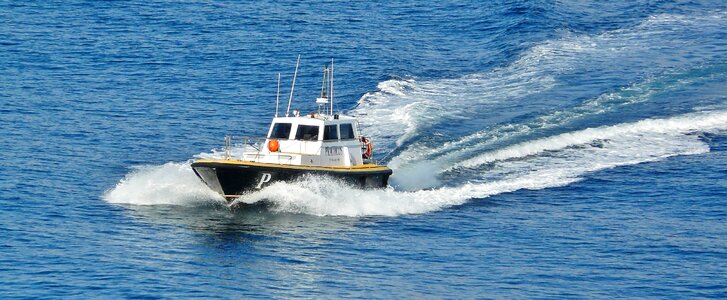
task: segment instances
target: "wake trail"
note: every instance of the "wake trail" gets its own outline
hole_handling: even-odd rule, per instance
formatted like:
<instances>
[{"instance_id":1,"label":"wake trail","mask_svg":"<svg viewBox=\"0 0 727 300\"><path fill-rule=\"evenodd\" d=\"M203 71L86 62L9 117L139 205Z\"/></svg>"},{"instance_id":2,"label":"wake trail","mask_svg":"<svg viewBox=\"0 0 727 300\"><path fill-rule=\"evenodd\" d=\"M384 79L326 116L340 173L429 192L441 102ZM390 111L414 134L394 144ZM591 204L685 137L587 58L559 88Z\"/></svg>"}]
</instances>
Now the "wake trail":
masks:
<instances>
[{"instance_id":1,"label":"wake trail","mask_svg":"<svg viewBox=\"0 0 727 300\"><path fill-rule=\"evenodd\" d=\"M266 203L273 211L316 215L365 216L375 215L390 216L431 212L477 199L524 189L541 189L566 185L584 178L590 173L610 168L660 160L677 155L692 155L710 152L709 145L700 138L704 132L723 133L727 128L727 110L714 110L611 124L594 124L589 128L569 129L568 123L653 100L655 93L668 92L690 84L700 85L701 76L675 80L660 78L666 70L680 70L724 60L723 38L727 33L727 11L715 11L695 15L660 14L650 17L634 27L614 30L594 35L566 33L559 38L545 41L527 50L510 64L486 72L449 79L427 80L390 80L379 83L377 91L364 95L349 113L362 121L363 132L374 137L379 148L396 154L388 164L394 169L393 188L378 190L360 190L329 178L306 177L294 182L279 182L236 199L238 203ZM137 205L179 205L190 206L225 203L220 196L208 189L195 175L188 162L172 162L159 166L136 167L102 197L108 202ZM431 136L443 125L466 123L473 127L456 129L452 140L428 142L422 138ZM209 158L222 157L220 151L196 155ZM455 178L446 184L442 184L442 177ZM576 104L573 99L591 99Z\"/></svg>"},{"instance_id":2,"label":"wake trail","mask_svg":"<svg viewBox=\"0 0 727 300\"><path fill-rule=\"evenodd\" d=\"M330 178L310 176L294 182L277 182L259 191L244 195L236 201L249 204L261 202L268 203L273 211L316 215L363 216L377 215L386 216L425 213L464 203L471 200L524 189L534 190L562 186L580 180L588 173L615 167L659 160L676 155L691 155L709 152L709 147L700 137L700 133L707 132L723 133L727 128L727 111L693 113L662 119L651 119L566 133L547 138L529 141L507 148L493 151L462 162L449 172L456 172L466 169L471 174L476 174L469 182L457 186L413 191L398 191L392 188L377 190L363 190L354 188ZM223 203L221 197L209 189L196 177L188 163L169 163L159 166L146 166L137 168L103 196L107 202L140 205L155 205L164 204L192 206L213 203ZM488 179L493 174L499 175L497 179ZM477 169L485 164L488 168Z\"/></svg>"},{"instance_id":3,"label":"wake trail","mask_svg":"<svg viewBox=\"0 0 727 300\"><path fill-rule=\"evenodd\" d=\"M688 114L664 119L650 119L637 122L589 129L568 133L545 139L525 142L499 154L504 162L497 166L472 172L481 176L459 186L412 191L398 191L391 188L384 190L361 190L349 187L330 179L310 178L291 183L279 182L258 192L243 196L236 201L249 204L263 201L271 204L274 211L320 215L366 216L371 215L394 216L404 214L426 213L455 205L463 204L471 200L524 189L535 190L562 186L581 180L589 173L605 169L654 161L678 155L691 155L709 152L709 146L699 138L701 132L721 132L727 129L727 111ZM488 162L494 162L497 156L490 153L471 161L463 161L459 167L476 167ZM492 180L484 179L489 172L500 175L500 179Z\"/></svg>"},{"instance_id":4,"label":"wake trail","mask_svg":"<svg viewBox=\"0 0 727 300\"><path fill-rule=\"evenodd\" d=\"M389 150L399 148L415 152L412 141L434 130L442 124L487 118L494 119L492 115L513 116L541 113L543 108L562 105L564 100L592 96L592 91L610 90L615 85L628 86L615 95L633 103L643 100L628 96L631 88L638 93L640 88L647 88L642 94L647 99L649 92L659 91L657 86L647 86L628 85L669 70L678 70L704 64L724 62L724 44L721 37L727 34L727 11L713 11L699 14L660 14L651 16L633 27L613 30L594 35L565 32L560 38L545 41L527 50L510 64L481 73L456 78L431 80L393 79L379 83L377 91L364 95L349 113L361 119L364 130L377 138L378 144ZM582 107L590 114L598 114L599 100L608 102L608 93L595 100L592 107ZM521 124L514 124L513 132L523 129ZM451 144L434 151L445 152ZM698 37L693 32L701 32Z\"/></svg>"}]
</instances>

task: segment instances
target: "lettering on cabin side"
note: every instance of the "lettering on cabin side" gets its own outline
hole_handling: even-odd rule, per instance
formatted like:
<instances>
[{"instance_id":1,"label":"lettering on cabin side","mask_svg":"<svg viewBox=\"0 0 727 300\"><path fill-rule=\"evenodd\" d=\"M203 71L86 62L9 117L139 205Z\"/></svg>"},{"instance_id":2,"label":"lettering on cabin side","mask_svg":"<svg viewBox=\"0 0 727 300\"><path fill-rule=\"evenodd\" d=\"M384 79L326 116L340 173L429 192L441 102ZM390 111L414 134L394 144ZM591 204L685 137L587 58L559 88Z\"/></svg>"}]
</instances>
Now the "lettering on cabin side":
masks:
<instances>
[{"instance_id":1,"label":"lettering on cabin side","mask_svg":"<svg viewBox=\"0 0 727 300\"><path fill-rule=\"evenodd\" d=\"M328 156L339 156L341 155L343 151L341 146L331 146L329 147L324 147L324 151L327 157Z\"/></svg>"}]
</instances>

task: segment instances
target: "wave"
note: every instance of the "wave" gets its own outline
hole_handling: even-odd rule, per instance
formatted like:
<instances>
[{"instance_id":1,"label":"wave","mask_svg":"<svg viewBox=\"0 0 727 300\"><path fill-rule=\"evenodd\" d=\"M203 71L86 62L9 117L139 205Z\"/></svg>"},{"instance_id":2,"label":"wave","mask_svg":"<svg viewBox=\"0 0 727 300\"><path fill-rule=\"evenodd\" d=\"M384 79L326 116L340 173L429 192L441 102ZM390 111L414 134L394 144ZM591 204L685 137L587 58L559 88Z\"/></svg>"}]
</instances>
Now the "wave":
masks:
<instances>
[{"instance_id":1,"label":"wave","mask_svg":"<svg viewBox=\"0 0 727 300\"><path fill-rule=\"evenodd\" d=\"M294 182L278 182L259 191L242 196L237 202L250 204L264 202L274 211L318 215L362 216L377 215L388 216L423 213L465 203L471 200L524 189L534 190L566 185L582 179L588 173L615 167L654 161L677 155L691 155L709 152L709 147L700 137L699 132L722 132L727 129L727 111L693 113L662 119L649 119L636 122L596 128L591 128L526 142L482 155L462 162L447 172L459 172L459 176L474 175L469 182L457 186L415 191L398 191L391 188L380 190L360 190L329 178L310 176ZM178 205L198 205L204 203L221 203L222 199L203 185L193 174L188 163L168 163L161 166L142 167L130 174L104 197L108 202L141 205L171 204ZM496 164L483 168L477 168L489 164Z\"/></svg>"},{"instance_id":2,"label":"wave","mask_svg":"<svg viewBox=\"0 0 727 300\"><path fill-rule=\"evenodd\" d=\"M471 160L465 161L451 170L478 167L488 163L500 162L495 166L469 171L473 175L467 183L457 186L415 191L398 191L391 188L384 190L361 190L350 187L331 179L311 177L295 182L279 182L258 192L243 196L236 201L247 203L268 202L275 211L321 215L365 216L372 215L394 216L404 214L425 213L495 195L525 189L535 190L566 185L582 179L588 173L615 167L654 161L678 155L692 155L709 152L709 147L697 133L727 130L727 111L695 113L664 119L651 119L605 127L593 128L559 135L549 138L525 142L510 148L484 154ZM464 172L458 176L466 176Z\"/></svg>"},{"instance_id":3,"label":"wave","mask_svg":"<svg viewBox=\"0 0 727 300\"><path fill-rule=\"evenodd\" d=\"M593 98L593 91L612 90L614 86L628 86L665 72L687 68L697 65L723 62L724 56L722 37L727 35L727 11L713 11L707 13L683 15L673 14L662 14L651 16L635 26L592 35L563 31L560 38L545 41L528 49L510 64L481 73L450 79L427 80L393 79L379 83L377 91L365 94L350 113L360 118L365 131L372 134L385 149L410 148L417 139L444 125L455 122L496 122L523 115L533 114L583 98Z\"/></svg>"},{"instance_id":4,"label":"wave","mask_svg":"<svg viewBox=\"0 0 727 300\"><path fill-rule=\"evenodd\" d=\"M723 11L694 16L664 15L653 16L634 27L610 31L596 35L579 35L566 32L561 38L544 42L528 50L511 64L483 73L452 79L431 80L393 79L379 83L377 91L364 95L350 112L361 120L364 132L373 135L379 147L392 154L389 165L395 170L392 179L395 187L381 190L360 190L329 178L309 177L293 182L279 182L236 199L238 203L266 203L272 211L318 215L363 216L376 215L390 216L425 213L483 198L524 189L541 189L566 185L586 177L589 173L615 167L660 160L672 156L706 153L710 150L699 134L706 132L727 130L727 110L716 110L683 114L666 118L653 118L610 124L581 122L592 128L569 126L574 122L653 100L655 93L667 92L706 80L699 76L673 78L663 75L664 70L681 70L723 58L721 37L727 34L727 14ZM188 162L172 163L159 166L143 166L135 169L103 196L107 202L138 205L200 205L224 203L220 196L211 191L196 178ZM437 131L448 124L464 124L453 137L442 135L436 138ZM197 157L222 157L222 152L199 153ZM456 178L443 183L443 178Z\"/></svg>"},{"instance_id":5,"label":"wave","mask_svg":"<svg viewBox=\"0 0 727 300\"><path fill-rule=\"evenodd\" d=\"M491 156L493 150L504 151L523 141L533 140L567 131L573 131L577 122L591 124L594 117L627 109L631 106L648 102L660 102L669 101L667 95L695 87L704 87L722 82L727 75L727 69L721 66L702 68L660 77L650 78L646 81L625 87L613 92L606 93L585 101L578 105L548 112L511 123L497 124L468 135L433 144L428 141L411 143L387 164L396 171L391 181L405 189L417 189L437 186L441 183L433 177L421 178L420 174L436 174L451 169L455 166L465 166L473 161L473 157L486 153ZM724 106L701 107L697 110L719 110L725 107ZM670 101L672 107L676 104Z\"/></svg>"},{"instance_id":6,"label":"wave","mask_svg":"<svg viewBox=\"0 0 727 300\"><path fill-rule=\"evenodd\" d=\"M138 205L177 205L192 206L224 203L224 199L205 185L197 178L192 169L190 163L182 163L171 162L158 166L137 166L118 183L103 195L103 199L110 203Z\"/></svg>"},{"instance_id":7,"label":"wave","mask_svg":"<svg viewBox=\"0 0 727 300\"><path fill-rule=\"evenodd\" d=\"M447 171L464 167L474 167L494 162L537 155L547 151L555 151L578 145L588 145L596 141L605 141L598 144L598 148L607 148L612 144L624 144L628 141L654 140L658 143L668 141L672 138L683 138L684 135L696 130L705 131L719 129L727 125L727 112L718 112L714 113L702 113L665 119L655 119L643 120L635 123L586 129L574 132L570 132L551 137L526 142L483 154L457 163L442 171ZM646 151L648 155L652 156L664 150L663 148ZM648 145L640 145L641 148L652 148L656 143L652 143ZM666 145L657 145L661 147Z\"/></svg>"}]
</instances>

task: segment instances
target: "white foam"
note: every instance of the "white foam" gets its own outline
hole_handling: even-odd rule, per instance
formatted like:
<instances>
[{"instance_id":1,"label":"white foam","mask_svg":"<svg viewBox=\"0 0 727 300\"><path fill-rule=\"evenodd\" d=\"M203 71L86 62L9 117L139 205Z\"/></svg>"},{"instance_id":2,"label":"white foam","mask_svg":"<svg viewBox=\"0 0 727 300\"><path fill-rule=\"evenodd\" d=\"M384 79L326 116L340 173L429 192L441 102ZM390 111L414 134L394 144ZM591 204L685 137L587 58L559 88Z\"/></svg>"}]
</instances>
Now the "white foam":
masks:
<instances>
[{"instance_id":1,"label":"white foam","mask_svg":"<svg viewBox=\"0 0 727 300\"><path fill-rule=\"evenodd\" d=\"M397 171L393 178L402 187L406 189L417 188L421 186L432 187L429 183L433 183L437 180L432 178L413 184L408 183L405 176L410 173L416 173L422 164L426 164L430 168L440 168L433 173L441 172L454 164L460 163L464 158L480 152L496 143L526 136L537 131L562 126L572 121L590 116L612 111L621 107L646 101L655 91L654 85L658 86L659 92L667 92L681 85L665 84L660 80L655 81L650 79L621 89L615 92L610 92L587 101L577 106L551 112L528 121L516 124L504 124L476 132L442 144L434 148L427 147L419 143L413 144L391 160L389 166ZM680 84L687 84L692 80L682 80Z\"/></svg>"},{"instance_id":2,"label":"white foam","mask_svg":"<svg viewBox=\"0 0 727 300\"><path fill-rule=\"evenodd\" d=\"M693 114L667 119L657 119L643 120L635 123L623 124L588 129L566 133L546 138L525 142L494 151L485 153L458 163L445 170L450 170L463 167L473 167L498 161L530 156L549 151L561 150L571 146L584 145L599 140L606 140L622 142L627 139L640 138L645 140L658 138L662 139L670 137L681 137L688 132L698 130L706 131L727 126L727 112L718 112ZM651 153L658 152L655 148ZM647 147L651 145L643 145Z\"/></svg>"},{"instance_id":3,"label":"white foam","mask_svg":"<svg viewBox=\"0 0 727 300\"><path fill-rule=\"evenodd\" d=\"M615 30L596 35L566 34L560 38L544 42L526 51L512 64L482 73L451 79L425 81L391 80L380 83L376 92L364 95L351 113L360 117L365 133L373 135L379 148L410 147L391 161L396 181L414 191L380 190L358 190L331 179L311 177L292 183L278 182L260 191L243 196L238 201L246 203L268 202L275 211L321 215L366 216L426 213L479 198L525 189L540 189L565 185L578 180L588 173L609 168L658 160L677 155L688 155L708 152L709 148L694 132L726 129L726 111L708 112L587 129L529 141L483 153L481 152L499 139L525 135L544 126L559 126L569 120L610 110L616 105L648 100L652 89L636 90L634 97L624 96L629 93L605 93L593 100L543 116L532 124L505 124L493 132L485 130L431 148L408 142L444 121L471 118L473 111L486 112L509 108L525 114L531 105L530 96L559 87L559 76L601 71L610 76L619 76L626 72L643 74L664 69L677 69L714 58L714 49L722 49L722 39L698 40L692 32L700 32L700 36L724 36L727 32L727 13L718 12L702 16L656 15L632 28ZM169 204L188 205L223 201L196 177L187 163L169 163L164 165L140 167L129 174L103 197L109 202L143 205ZM442 187L435 176L443 171L457 178L456 182L470 182L454 186ZM221 157L221 153L213 151L199 157ZM451 151L463 145L472 145L464 151ZM432 161L428 157L441 154L443 158Z\"/></svg>"},{"instance_id":4,"label":"white foam","mask_svg":"<svg viewBox=\"0 0 727 300\"><path fill-rule=\"evenodd\" d=\"M310 176L295 182L277 182L259 191L242 196L237 202L249 203L268 202L273 211L319 215L362 216L377 215L388 216L425 213L464 203L471 200L523 189L540 189L565 185L581 179L585 174L603 169L658 160L671 156L697 154L709 151L708 145L699 139L698 132L727 130L727 111L688 114L666 119L652 119L606 127L588 129L523 143L477 157L462 163L462 167L477 167L485 163L494 165L479 171L475 169L461 175L470 182L456 186L414 191L397 191L391 188L380 190L362 190L350 187L333 179ZM188 163L168 163L163 165L139 167L128 175L103 197L109 202L142 205L172 204L177 205L199 205L205 203L222 203L222 198L210 190L194 175Z\"/></svg>"},{"instance_id":5,"label":"white foam","mask_svg":"<svg viewBox=\"0 0 727 300\"><path fill-rule=\"evenodd\" d=\"M515 190L532 186L532 178L523 177L515 180L495 182L484 184L466 184L457 188L442 188L435 190L424 190L409 192L399 192L390 188L381 190L360 190L328 178L313 177L293 183L278 182L258 192L243 196L237 201L249 204L263 201L272 204L271 209L278 212L301 213L322 216L334 215L339 216L369 216L373 215L388 216L395 216L405 214L417 214L430 212L446 207L462 204L476 195L481 197Z\"/></svg>"},{"instance_id":6,"label":"white foam","mask_svg":"<svg viewBox=\"0 0 727 300\"><path fill-rule=\"evenodd\" d=\"M113 188L105 193L103 198L110 203L139 205L180 205L191 206L215 203L223 203L224 199L201 182L194 173L189 163L180 163L170 162L163 165L135 167L133 171L128 174Z\"/></svg>"},{"instance_id":7,"label":"white foam","mask_svg":"<svg viewBox=\"0 0 727 300\"><path fill-rule=\"evenodd\" d=\"M459 205L471 200L523 189L541 189L566 185L582 179L585 174L609 168L659 160L676 155L690 155L708 152L709 148L695 132L727 129L727 111L696 113L666 119L648 120L608 127L589 129L562 135L550 139L530 141L521 144L502 155L506 160L500 161L489 159L497 164L483 170L469 172L470 182L458 186L416 191L396 191L390 188L385 190L359 190L327 178L311 177L292 183L278 182L258 192L243 196L238 201L245 203L269 202L274 211L320 215L365 216L372 215L394 216L404 214L426 213L455 205ZM498 177L491 180L487 177Z\"/></svg>"},{"instance_id":8,"label":"white foam","mask_svg":"<svg viewBox=\"0 0 727 300\"><path fill-rule=\"evenodd\" d=\"M544 91L552 87L554 81L552 77L545 74L518 68L498 69L485 77L478 75L471 75L456 79L417 82L400 80L390 80L378 85L378 91L364 95L359 101L358 106L349 113L360 119L365 132L377 137L377 141L387 149L402 145L423 130L445 119L457 119L466 118L469 111L480 106L487 106L504 100L517 98L522 99L533 93Z\"/></svg>"},{"instance_id":9,"label":"white foam","mask_svg":"<svg viewBox=\"0 0 727 300\"><path fill-rule=\"evenodd\" d=\"M451 79L425 80L389 80L379 84L378 91L364 95L351 113L360 117L365 132L373 135L379 145L386 149L411 145L410 140L443 122L456 122L459 118L470 119L475 115L491 111L498 112L511 108L518 109L523 115L535 105L531 101L530 96L548 91L562 84L558 77L572 75L579 76L595 73L605 78L638 78L644 75L691 66L709 61L721 55L722 39L715 38L727 34L727 12L716 11L703 14L678 15L674 14L663 14L655 15L632 27L604 32L596 35L565 33L559 38L545 41L529 49L510 65L480 73ZM610 89L611 85L607 84L603 87Z\"/></svg>"}]
</instances>

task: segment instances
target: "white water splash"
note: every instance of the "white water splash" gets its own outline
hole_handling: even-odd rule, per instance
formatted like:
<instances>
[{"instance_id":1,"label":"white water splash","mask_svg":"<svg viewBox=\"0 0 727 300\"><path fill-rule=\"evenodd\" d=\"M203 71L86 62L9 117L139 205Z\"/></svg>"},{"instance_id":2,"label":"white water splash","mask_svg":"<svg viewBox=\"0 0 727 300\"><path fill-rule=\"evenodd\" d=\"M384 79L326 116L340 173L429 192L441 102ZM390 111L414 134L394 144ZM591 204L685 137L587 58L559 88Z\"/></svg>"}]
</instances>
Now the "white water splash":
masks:
<instances>
[{"instance_id":1,"label":"white water splash","mask_svg":"<svg viewBox=\"0 0 727 300\"><path fill-rule=\"evenodd\" d=\"M716 11L698 15L661 14L652 16L633 27L609 31L596 35L565 33L559 38L545 41L525 51L519 58L509 65L478 74L469 75L458 78L423 81L405 80L390 80L380 83L377 91L364 95L351 113L360 118L365 131L377 138L377 143L387 149L405 146L413 138L442 123L473 118L476 113L513 110L525 113L543 103L532 103L531 96L559 88L564 84L559 78L566 76L587 76L585 74L597 74L596 82L612 78L637 78L667 70L673 70L711 61L724 54L714 49L722 48L723 40L719 37L727 35L727 11ZM715 37L710 39L698 38L705 36ZM694 31L700 31L698 37L694 35Z\"/></svg>"},{"instance_id":2,"label":"white water splash","mask_svg":"<svg viewBox=\"0 0 727 300\"><path fill-rule=\"evenodd\" d=\"M404 214L425 213L464 203L470 200L525 189L541 189L566 185L579 180L588 173L615 167L654 161L677 155L691 155L709 152L709 147L695 132L727 130L727 111L696 113L665 119L656 119L605 127L588 129L556 136L552 138L527 142L518 145L501 158L505 160L492 168L480 171L499 175L499 179L490 181L475 180L459 186L407 192L390 189L382 190L359 190L327 178L311 177L292 183L279 182L260 191L243 196L237 201L245 203L269 202L275 211L321 215L365 216L370 215L394 216ZM533 152L529 149L548 149L547 153L543 150ZM482 164L466 164L472 168ZM483 157L491 158L493 154L484 154Z\"/></svg>"},{"instance_id":3,"label":"white water splash","mask_svg":"<svg viewBox=\"0 0 727 300\"><path fill-rule=\"evenodd\" d=\"M365 132L373 135L387 149L403 145L423 129L438 123L444 119L459 119L468 117L467 113L472 110L483 109L505 100L514 101L553 87L555 81L551 76L535 70L536 65L526 65L514 64L508 68L500 69L490 73L465 76L461 78L419 82L411 80L390 80L378 85L378 91L364 95L359 101L357 107L349 113L361 119Z\"/></svg>"},{"instance_id":4,"label":"white water splash","mask_svg":"<svg viewBox=\"0 0 727 300\"><path fill-rule=\"evenodd\" d=\"M528 97L558 87L558 76L604 70L603 76L618 76L625 72L643 72L691 65L695 60L701 62L714 57L712 44L721 43L721 39L694 42L690 33L697 29L715 36L727 34L726 13L719 12L710 15L685 17L670 15L653 16L635 27L607 32L595 36L570 34L531 48L512 64L489 72L452 79L427 81L393 80L380 83L377 92L366 94L351 113L361 118L366 133L372 134L384 149L409 146L392 161L397 183L419 190L408 191L386 190L359 190L330 179L313 177L290 183L278 182L260 191L243 196L238 201L244 203L268 202L274 211L320 215L364 216L371 215L391 216L430 212L476 199L523 189L540 189L565 185L581 179L589 173L609 168L658 160L677 155L690 155L708 152L709 148L697 133L726 130L725 111L704 112L580 130L524 142L487 152L483 150L494 141L547 126L559 126L572 119L607 111L618 106L647 100L653 91L648 84L632 86L542 117L532 126L520 123L501 126L494 134L483 131L428 148L409 142L413 137L440 123L467 117L472 110L523 109L529 106ZM129 174L103 197L109 202L148 205L164 204L189 205L222 201L220 197L205 187L196 177L187 163L170 163L160 166L142 167ZM441 187L436 177L442 174L460 176L459 182L470 181L457 186ZM452 151L465 144L473 146L462 152ZM427 156L442 154L444 159L432 161ZM220 153L213 152L202 156L218 157ZM655 90L664 91L663 85Z\"/></svg>"},{"instance_id":5,"label":"white water splash","mask_svg":"<svg viewBox=\"0 0 727 300\"><path fill-rule=\"evenodd\" d=\"M499 161L537 155L547 151L562 150L570 146L588 144L598 140L607 140L606 144L620 143L625 144L629 142L636 143L640 140L660 142L671 139L684 139L689 132L700 130L707 131L722 128L727 125L727 112L693 114L666 119L655 119L643 120L635 123L593 128L561 134L551 137L525 142L494 151L481 154L477 156L460 162L442 171L446 171L463 167L473 167ZM639 145L649 156L666 150L664 149L654 148L655 143ZM678 149L669 149L665 155L670 151L678 152ZM677 141L670 141L682 146Z\"/></svg>"},{"instance_id":6,"label":"white water splash","mask_svg":"<svg viewBox=\"0 0 727 300\"><path fill-rule=\"evenodd\" d=\"M201 182L194 173L189 163L179 163L172 162L157 166L138 166L123 179L113 188L105 193L103 197L107 202L121 204L144 205L197 205L215 203L223 203L224 199Z\"/></svg>"},{"instance_id":7,"label":"white water splash","mask_svg":"<svg viewBox=\"0 0 727 300\"><path fill-rule=\"evenodd\" d=\"M606 127L592 128L527 142L478 156L462 162L457 168L470 168L469 172L480 175L469 182L459 186L407 192L390 188L382 190L363 190L350 187L333 179L310 176L294 182L277 182L259 191L242 196L236 201L249 204L266 201L274 211L318 215L364 216L373 215L391 216L429 212L455 205L459 205L471 200L523 189L540 189L565 185L579 180L588 173L609 168L658 160L677 155L690 155L708 152L710 147L695 133L727 130L727 111L715 111L688 114L665 119L652 119ZM161 166L142 167L131 173L103 197L109 202L142 205L172 204L177 205L198 205L202 203L221 203L221 197L204 186L196 177L187 163L168 163ZM494 164L480 171L471 168ZM484 178L494 176L498 178L490 181Z\"/></svg>"}]
</instances>

